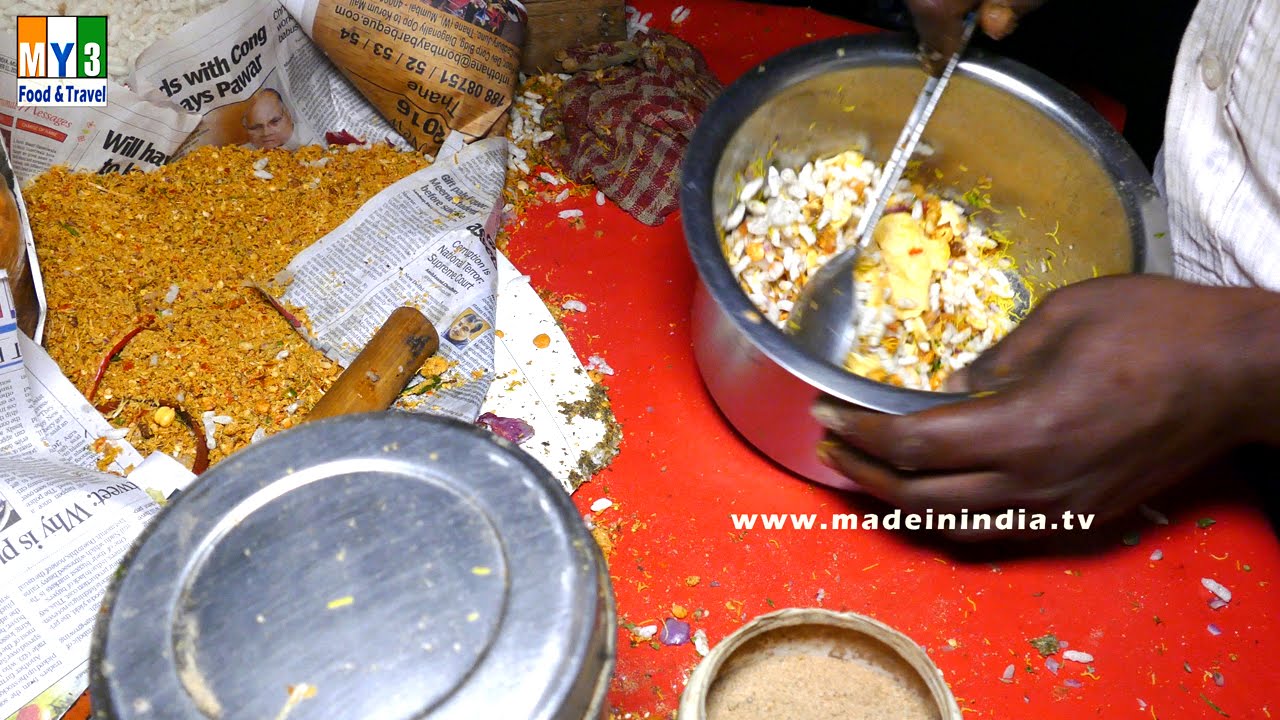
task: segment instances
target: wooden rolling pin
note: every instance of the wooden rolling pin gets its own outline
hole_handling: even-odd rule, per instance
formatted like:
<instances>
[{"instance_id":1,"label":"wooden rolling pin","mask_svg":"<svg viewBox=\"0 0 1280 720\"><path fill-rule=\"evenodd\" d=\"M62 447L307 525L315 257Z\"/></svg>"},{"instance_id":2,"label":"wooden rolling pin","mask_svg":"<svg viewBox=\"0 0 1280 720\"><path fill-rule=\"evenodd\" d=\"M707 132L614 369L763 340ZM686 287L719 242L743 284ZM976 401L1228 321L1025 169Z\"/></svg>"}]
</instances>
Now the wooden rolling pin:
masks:
<instances>
[{"instance_id":1,"label":"wooden rolling pin","mask_svg":"<svg viewBox=\"0 0 1280 720\"><path fill-rule=\"evenodd\" d=\"M403 306L395 310L354 360L321 398L306 417L307 421L340 415L384 410L390 407L428 357L437 351L439 344L438 333L430 321L415 308Z\"/></svg>"}]
</instances>

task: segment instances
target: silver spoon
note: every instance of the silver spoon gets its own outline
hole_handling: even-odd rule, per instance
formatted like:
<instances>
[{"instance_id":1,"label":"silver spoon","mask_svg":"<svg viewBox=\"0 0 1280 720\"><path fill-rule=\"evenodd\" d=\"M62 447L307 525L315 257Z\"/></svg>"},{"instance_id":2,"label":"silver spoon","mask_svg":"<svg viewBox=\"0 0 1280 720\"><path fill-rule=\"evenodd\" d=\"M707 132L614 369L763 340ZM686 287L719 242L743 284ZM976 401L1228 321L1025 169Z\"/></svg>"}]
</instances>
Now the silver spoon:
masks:
<instances>
[{"instance_id":1,"label":"silver spoon","mask_svg":"<svg viewBox=\"0 0 1280 720\"><path fill-rule=\"evenodd\" d=\"M977 15L971 13L966 20L960 44L940 75L927 80L906 123L874 191L875 202L858 224L852 244L827 262L807 282L796 301L787 326L797 345L817 356L842 367L856 341L857 305L853 277L857 260L883 214L938 103L975 30Z\"/></svg>"}]
</instances>

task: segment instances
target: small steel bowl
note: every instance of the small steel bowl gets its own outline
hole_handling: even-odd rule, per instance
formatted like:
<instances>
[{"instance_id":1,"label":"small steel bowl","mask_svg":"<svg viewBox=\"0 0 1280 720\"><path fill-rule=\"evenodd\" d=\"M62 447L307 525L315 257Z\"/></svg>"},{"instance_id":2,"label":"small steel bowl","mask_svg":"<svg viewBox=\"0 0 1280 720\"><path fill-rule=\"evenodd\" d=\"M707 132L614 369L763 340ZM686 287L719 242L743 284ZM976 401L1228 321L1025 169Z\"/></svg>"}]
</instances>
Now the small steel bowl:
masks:
<instances>
[{"instance_id":1,"label":"small steel bowl","mask_svg":"<svg viewBox=\"0 0 1280 720\"><path fill-rule=\"evenodd\" d=\"M679 716L682 720L708 720L709 710L723 684L735 674L772 659L806 656L834 658L874 669L893 679L909 692L924 701L935 720L962 720L962 713L940 670L931 660L925 650L904 634L875 619L854 613L838 612L817 608L789 608L754 618L719 643L695 668L681 696ZM804 676L782 671L770 683L784 692L796 692L806 684ZM868 711L866 707L849 707L850 711Z\"/></svg>"},{"instance_id":2,"label":"small steel bowl","mask_svg":"<svg viewBox=\"0 0 1280 720\"><path fill-rule=\"evenodd\" d=\"M735 279L724 256L722 222L732 208L746 168L767 156L778 166L793 166L860 146L876 162L886 161L925 79L911 42L897 35L863 35L811 43L766 61L731 85L703 115L683 162L681 200L684 233L699 277L691 312L695 359L711 395L732 424L763 453L804 477L840 488L857 486L818 462L814 450L823 433L809 411L823 392L864 408L895 414L911 413L961 399L963 395L905 389L863 378L804 350L762 316ZM959 193L987 183L1000 228L1012 239L1010 254L1038 293L1098 275L1172 272L1165 207L1145 166L1115 129L1082 99L1043 75L1009 59L973 51L958 68L922 139L935 152L923 161L923 170Z\"/></svg>"}]
</instances>

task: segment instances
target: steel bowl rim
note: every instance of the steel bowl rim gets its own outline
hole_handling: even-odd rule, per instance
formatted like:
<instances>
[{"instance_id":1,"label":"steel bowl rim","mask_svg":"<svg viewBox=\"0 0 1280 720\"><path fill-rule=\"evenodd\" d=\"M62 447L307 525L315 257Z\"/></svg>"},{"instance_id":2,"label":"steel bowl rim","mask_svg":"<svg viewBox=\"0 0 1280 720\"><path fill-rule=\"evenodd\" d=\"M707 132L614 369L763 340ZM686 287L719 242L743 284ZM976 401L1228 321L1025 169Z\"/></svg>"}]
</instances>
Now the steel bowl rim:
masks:
<instances>
[{"instance_id":1,"label":"steel bowl rim","mask_svg":"<svg viewBox=\"0 0 1280 720\"><path fill-rule=\"evenodd\" d=\"M912 413L964 399L967 394L924 391L897 387L858 376L810 355L794 345L780 329L768 322L738 285L722 253L718 223L714 220L711 194L722 154L736 133L764 103L794 85L829 72L871 66L918 66L915 46L907 36L888 32L840 37L806 44L772 57L742 75L713 101L698 124L681 167L680 207L686 244L703 286L738 330L766 357L820 391L869 409L898 414ZM1016 61L972 48L955 72L1006 92L1033 105L1080 142L1112 179L1132 225L1136 220L1143 232L1133 234L1134 272L1171 273L1172 253L1165 208L1148 171L1131 147L1103 116L1080 97L1038 71Z\"/></svg>"}]
</instances>

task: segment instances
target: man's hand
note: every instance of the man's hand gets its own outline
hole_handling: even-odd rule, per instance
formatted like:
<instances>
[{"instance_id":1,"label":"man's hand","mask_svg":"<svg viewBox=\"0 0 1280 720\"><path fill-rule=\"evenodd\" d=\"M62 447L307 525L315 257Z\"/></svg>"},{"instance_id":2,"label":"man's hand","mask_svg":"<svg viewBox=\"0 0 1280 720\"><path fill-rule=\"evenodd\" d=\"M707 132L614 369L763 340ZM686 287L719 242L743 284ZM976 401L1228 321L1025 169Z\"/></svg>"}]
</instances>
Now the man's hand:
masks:
<instances>
[{"instance_id":1,"label":"man's hand","mask_svg":"<svg viewBox=\"0 0 1280 720\"><path fill-rule=\"evenodd\" d=\"M823 460L884 500L915 511L970 512L1023 508L1049 513L1096 513L1101 522L1128 510L1232 448L1250 442L1275 442L1280 433L1275 415L1280 372L1280 296L1265 290L1203 287L1153 275L1090 280L1054 292L1004 340L953 379L977 397L905 417L866 412L825 399L814 411L832 438L818 449Z\"/></svg>"},{"instance_id":2,"label":"man's hand","mask_svg":"<svg viewBox=\"0 0 1280 720\"><path fill-rule=\"evenodd\" d=\"M987 35L996 40L1002 39L1014 31L1018 21L1022 16L1043 4L1045 0L908 0L907 4L914 18L921 40L922 50L927 64L932 68L940 68L959 46L964 18L971 11L978 11L980 27Z\"/></svg>"}]
</instances>

